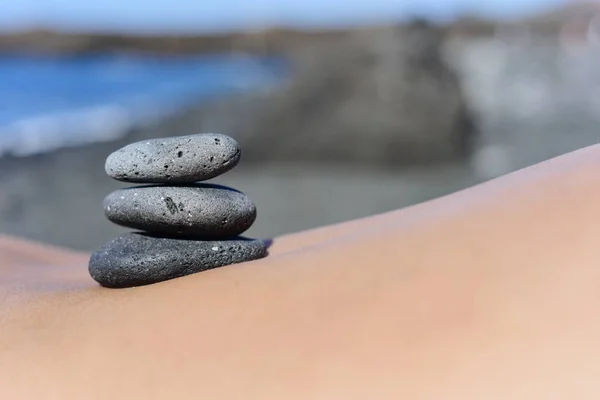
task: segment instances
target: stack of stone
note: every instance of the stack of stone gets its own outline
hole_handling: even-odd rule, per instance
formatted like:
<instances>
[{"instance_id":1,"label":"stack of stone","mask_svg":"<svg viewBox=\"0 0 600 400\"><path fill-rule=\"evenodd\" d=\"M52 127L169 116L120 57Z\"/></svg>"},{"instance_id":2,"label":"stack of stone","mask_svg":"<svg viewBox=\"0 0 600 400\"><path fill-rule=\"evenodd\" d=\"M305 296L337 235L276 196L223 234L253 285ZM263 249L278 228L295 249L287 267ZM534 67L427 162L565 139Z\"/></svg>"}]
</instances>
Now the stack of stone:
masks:
<instances>
[{"instance_id":1,"label":"stack of stone","mask_svg":"<svg viewBox=\"0 0 600 400\"><path fill-rule=\"evenodd\" d=\"M115 191L106 197L104 204L105 214L109 220L119 225L143 231L124 234L108 243L91 255L89 271L95 281L106 287L119 288L147 285L227 265L258 259L267 256L266 242L238 237L252 226L256 218L256 208L252 201L243 193L227 187L197 182L214 178L234 168L240 159L240 147L234 139L221 134L201 134L133 143L111 154L106 160L106 171L109 176L119 181L150 184Z\"/></svg>"}]
</instances>

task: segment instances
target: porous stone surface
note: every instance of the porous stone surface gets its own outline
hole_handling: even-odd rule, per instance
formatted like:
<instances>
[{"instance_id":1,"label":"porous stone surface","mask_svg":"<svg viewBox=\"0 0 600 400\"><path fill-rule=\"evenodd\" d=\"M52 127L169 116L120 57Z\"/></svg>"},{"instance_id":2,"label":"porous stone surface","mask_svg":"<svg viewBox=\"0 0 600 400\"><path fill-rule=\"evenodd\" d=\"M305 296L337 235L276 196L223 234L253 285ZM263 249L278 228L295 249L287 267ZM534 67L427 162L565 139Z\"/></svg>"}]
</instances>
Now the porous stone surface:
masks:
<instances>
[{"instance_id":1,"label":"porous stone surface","mask_svg":"<svg viewBox=\"0 0 600 400\"><path fill-rule=\"evenodd\" d=\"M105 166L106 173L114 179L127 182L144 183L168 183L173 184L190 183L207 180L218 176L234 168L239 161L241 153L238 143L232 138L226 135L209 133L174 137L142 141L130 144L110 154L106 161Z\"/></svg>"},{"instance_id":2,"label":"porous stone surface","mask_svg":"<svg viewBox=\"0 0 600 400\"><path fill-rule=\"evenodd\" d=\"M147 285L164 281L224 266L264 258L267 254L267 245L264 241L239 238L223 241L206 241L187 239L166 238L143 233L129 233L118 237L105 245L92 254L89 263L89 271L93 279L103 286L111 288L123 288Z\"/></svg>"},{"instance_id":3,"label":"porous stone surface","mask_svg":"<svg viewBox=\"0 0 600 400\"><path fill-rule=\"evenodd\" d=\"M220 239L239 235L251 227L256 218L256 207L250 198L241 192L224 186L209 184L198 183L193 185L181 186L150 186L134 187L115 191L107 196L104 201L105 216L111 221L123 226L146 231L174 235L192 235L208 239Z\"/></svg>"}]
</instances>

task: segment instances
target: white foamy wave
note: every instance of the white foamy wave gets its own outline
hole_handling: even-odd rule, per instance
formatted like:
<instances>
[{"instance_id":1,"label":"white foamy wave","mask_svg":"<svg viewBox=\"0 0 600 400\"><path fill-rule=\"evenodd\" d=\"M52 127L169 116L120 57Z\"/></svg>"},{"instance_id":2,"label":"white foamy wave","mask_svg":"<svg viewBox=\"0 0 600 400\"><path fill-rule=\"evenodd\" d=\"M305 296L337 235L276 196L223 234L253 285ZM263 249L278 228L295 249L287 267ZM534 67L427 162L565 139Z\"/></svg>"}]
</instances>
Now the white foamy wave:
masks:
<instances>
[{"instance_id":1,"label":"white foamy wave","mask_svg":"<svg viewBox=\"0 0 600 400\"><path fill-rule=\"evenodd\" d=\"M133 128L144 128L171 116L191 105L215 96L231 94L275 85L283 79L275 71L252 59L239 59L215 60L200 58L196 69L193 63L188 69L175 62L173 70L162 65L138 61L127 64L116 64L112 61L101 59L94 61L97 65L93 69L64 61L67 70L78 71L73 81L82 80L90 96L86 98L85 93L72 93L68 86L52 85L40 93L33 91L26 93L12 106L0 113L3 123L0 123L0 157L7 154L22 156L51 151L60 148L114 140L123 136ZM49 68L35 64L39 69L41 83L51 79L62 64ZM15 94L10 96L10 89L6 98L13 98L21 93L19 84L10 86ZM75 105L88 104L93 99L96 105L83 108ZM60 73L57 80L66 79ZM33 98L29 102L27 96Z\"/></svg>"},{"instance_id":2,"label":"white foamy wave","mask_svg":"<svg viewBox=\"0 0 600 400\"><path fill-rule=\"evenodd\" d=\"M119 105L107 105L67 112L45 115L19 120L5 126L0 126L0 155L11 154L17 156L23 156L50 151L63 147L73 146L96 142L112 141L122 136L136 124L136 116L134 112Z\"/></svg>"}]
</instances>

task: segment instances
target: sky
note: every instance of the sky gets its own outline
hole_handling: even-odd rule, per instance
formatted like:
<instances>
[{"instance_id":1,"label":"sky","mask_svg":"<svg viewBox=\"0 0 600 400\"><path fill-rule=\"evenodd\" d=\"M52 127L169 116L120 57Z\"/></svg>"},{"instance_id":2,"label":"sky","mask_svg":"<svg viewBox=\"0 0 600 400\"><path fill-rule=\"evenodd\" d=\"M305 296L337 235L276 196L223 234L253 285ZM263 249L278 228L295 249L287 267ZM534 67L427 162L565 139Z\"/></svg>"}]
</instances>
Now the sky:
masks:
<instances>
[{"instance_id":1,"label":"sky","mask_svg":"<svg viewBox=\"0 0 600 400\"><path fill-rule=\"evenodd\" d=\"M449 19L462 13L468 13L507 18L533 12L561 4L570 0L0 0L0 30L23 29L42 26L70 30L147 31L151 32L188 31L218 31L278 25L307 26L328 26L395 19L415 15L424 16L436 19Z\"/></svg>"}]
</instances>

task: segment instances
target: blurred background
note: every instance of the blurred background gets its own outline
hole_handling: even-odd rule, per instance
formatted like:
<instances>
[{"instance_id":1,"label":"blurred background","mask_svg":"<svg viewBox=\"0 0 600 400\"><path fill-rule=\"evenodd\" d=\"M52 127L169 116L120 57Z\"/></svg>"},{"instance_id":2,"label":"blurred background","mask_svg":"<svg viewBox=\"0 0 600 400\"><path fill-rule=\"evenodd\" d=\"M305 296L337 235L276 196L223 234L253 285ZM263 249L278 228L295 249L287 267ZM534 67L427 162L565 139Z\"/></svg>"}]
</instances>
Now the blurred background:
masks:
<instances>
[{"instance_id":1,"label":"blurred background","mask_svg":"<svg viewBox=\"0 0 600 400\"><path fill-rule=\"evenodd\" d=\"M215 180L246 192L256 203L260 215L247 235L264 238L386 211L438 197L599 141L600 107L600 2L567 0L131 0L1 0L0 5L0 232L83 250L92 250L125 230L111 224L103 217L102 200L109 192L124 185L111 181L104 173L105 156L123 145L143 139L217 131L235 137L242 145L242 160L235 170Z\"/></svg>"}]
</instances>

